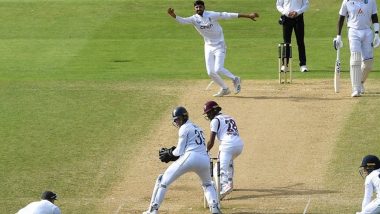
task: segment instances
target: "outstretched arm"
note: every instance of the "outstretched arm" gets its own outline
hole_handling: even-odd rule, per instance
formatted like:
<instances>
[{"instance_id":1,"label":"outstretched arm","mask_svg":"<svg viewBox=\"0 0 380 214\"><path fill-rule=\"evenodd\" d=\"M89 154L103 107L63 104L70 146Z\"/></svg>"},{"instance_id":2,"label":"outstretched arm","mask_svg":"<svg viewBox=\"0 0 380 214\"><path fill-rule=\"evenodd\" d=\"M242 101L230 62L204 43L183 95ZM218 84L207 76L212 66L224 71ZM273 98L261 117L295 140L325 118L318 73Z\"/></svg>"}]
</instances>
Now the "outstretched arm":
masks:
<instances>
[{"instance_id":1,"label":"outstretched arm","mask_svg":"<svg viewBox=\"0 0 380 214\"><path fill-rule=\"evenodd\" d=\"M238 14L238 18L248 18L254 21L256 21L255 17L256 18L259 17L259 14L254 12L249 14L244 14L240 13Z\"/></svg>"},{"instance_id":2,"label":"outstretched arm","mask_svg":"<svg viewBox=\"0 0 380 214\"><path fill-rule=\"evenodd\" d=\"M178 23L183 24L191 24L193 23L192 18L193 17L190 17L184 18L176 15L173 8L168 8L167 13L177 21Z\"/></svg>"}]
</instances>

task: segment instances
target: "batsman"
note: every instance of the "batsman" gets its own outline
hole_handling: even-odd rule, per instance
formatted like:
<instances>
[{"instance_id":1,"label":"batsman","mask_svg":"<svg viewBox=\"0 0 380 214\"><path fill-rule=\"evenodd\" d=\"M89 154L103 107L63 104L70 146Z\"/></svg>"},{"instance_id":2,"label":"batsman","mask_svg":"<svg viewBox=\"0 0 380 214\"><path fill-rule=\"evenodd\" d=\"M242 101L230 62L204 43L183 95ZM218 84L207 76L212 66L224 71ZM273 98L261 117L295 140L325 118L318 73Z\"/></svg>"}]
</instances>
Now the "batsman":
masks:
<instances>
[{"instance_id":1,"label":"batsman","mask_svg":"<svg viewBox=\"0 0 380 214\"><path fill-rule=\"evenodd\" d=\"M343 43L341 37L341 33L345 17L347 17L348 35L349 45L351 54L350 57L350 76L352 88L352 97L359 97L365 93L364 83L373 67L373 48L377 48L380 44L379 29L376 0L343 0L339 13L339 17L337 29L337 35L334 39L334 47L336 50L343 47ZM373 30L370 28L373 27Z\"/></svg>"},{"instance_id":2,"label":"batsman","mask_svg":"<svg viewBox=\"0 0 380 214\"><path fill-rule=\"evenodd\" d=\"M163 202L165 194L170 185L178 178L188 172L193 172L197 174L201 181L205 196L207 200L210 211L213 214L221 214L220 207L215 187L212 182L211 178L210 167L209 169L210 158L207 152L206 147L205 140L202 129L190 121L187 110L181 106L177 106L172 113L173 125L179 128L179 139L177 145L170 148L162 148L159 152L159 157L161 161L167 163L173 161L173 163L168 167L164 173L158 176L152 195L151 201L148 210L142 214L157 214L161 204Z\"/></svg>"}]
</instances>

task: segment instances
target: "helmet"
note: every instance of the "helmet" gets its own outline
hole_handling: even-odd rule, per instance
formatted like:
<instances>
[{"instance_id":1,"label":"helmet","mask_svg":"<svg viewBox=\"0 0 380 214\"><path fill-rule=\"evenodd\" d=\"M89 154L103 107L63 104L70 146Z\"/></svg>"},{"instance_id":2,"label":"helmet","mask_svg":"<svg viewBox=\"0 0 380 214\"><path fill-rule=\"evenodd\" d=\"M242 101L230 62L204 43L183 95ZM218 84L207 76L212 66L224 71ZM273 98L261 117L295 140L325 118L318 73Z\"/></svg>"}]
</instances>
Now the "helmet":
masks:
<instances>
[{"instance_id":1,"label":"helmet","mask_svg":"<svg viewBox=\"0 0 380 214\"><path fill-rule=\"evenodd\" d=\"M176 125L174 126L179 127L183 125L188 120L189 116L187 111L184 107L180 106L177 106L172 112L173 125Z\"/></svg>"},{"instance_id":2,"label":"helmet","mask_svg":"<svg viewBox=\"0 0 380 214\"><path fill-rule=\"evenodd\" d=\"M364 157L360 166L360 168L359 173L360 173L362 177L364 177L372 172L372 171L380 168L380 162L377 156L372 155L368 155Z\"/></svg>"},{"instance_id":3,"label":"helmet","mask_svg":"<svg viewBox=\"0 0 380 214\"><path fill-rule=\"evenodd\" d=\"M219 114L219 112L223 109L214 101L209 101L204 104L204 115L206 115L209 120L212 120L215 116Z\"/></svg>"}]
</instances>

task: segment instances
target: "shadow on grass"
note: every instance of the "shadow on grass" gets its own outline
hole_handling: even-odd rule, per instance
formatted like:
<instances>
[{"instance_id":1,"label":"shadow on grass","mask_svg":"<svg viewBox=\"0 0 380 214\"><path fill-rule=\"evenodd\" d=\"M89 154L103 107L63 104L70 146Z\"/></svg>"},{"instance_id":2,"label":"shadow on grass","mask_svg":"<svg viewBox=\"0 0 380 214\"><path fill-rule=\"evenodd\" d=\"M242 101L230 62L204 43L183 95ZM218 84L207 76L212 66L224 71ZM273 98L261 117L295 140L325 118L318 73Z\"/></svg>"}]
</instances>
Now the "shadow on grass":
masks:
<instances>
[{"instance_id":1,"label":"shadow on grass","mask_svg":"<svg viewBox=\"0 0 380 214\"><path fill-rule=\"evenodd\" d=\"M298 183L290 186L281 187L266 189L234 189L234 192L240 192L241 195L239 196L234 197L230 195L226 200L241 200L259 198L271 197L284 196L300 196L305 195L309 196L314 195L329 194L334 193L338 193L338 191L329 190L313 189L296 188L297 186L301 186L304 184L302 183ZM244 193L246 192L247 194Z\"/></svg>"},{"instance_id":2,"label":"shadow on grass","mask_svg":"<svg viewBox=\"0 0 380 214\"><path fill-rule=\"evenodd\" d=\"M225 96L222 98L228 98L245 99L249 99L268 100L288 100L296 102L300 101L311 100L315 100L332 101L341 100L352 99L350 95L349 94L345 97L330 98L324 97L311 97L313 96L307 97L304 96L300 97L292 96L284 97L266 96ZM380 91L378 95L380 98Z\"/></svg>"}]
</instances>

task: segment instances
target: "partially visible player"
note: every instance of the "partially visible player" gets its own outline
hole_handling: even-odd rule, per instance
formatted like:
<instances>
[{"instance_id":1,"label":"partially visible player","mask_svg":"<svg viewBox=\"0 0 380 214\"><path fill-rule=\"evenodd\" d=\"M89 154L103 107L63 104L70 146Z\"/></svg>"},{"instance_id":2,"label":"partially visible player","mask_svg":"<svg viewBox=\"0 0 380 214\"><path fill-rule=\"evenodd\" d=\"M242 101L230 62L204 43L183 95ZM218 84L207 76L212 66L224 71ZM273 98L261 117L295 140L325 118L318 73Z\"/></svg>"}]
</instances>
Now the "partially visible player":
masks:
<instances>
[{"instance_id":1,"label":"partially visible player","mask_svg":"<svg viewBox=\"0 0 380 214\"><path fill-rule=\"evenodd\" d=\"M167 169L164 173L158 176L153 192L150 205L147 211L142 214L157 214L160 206L164 199L165 194L169 186L178 178L188 172L195 172L199 177L201 181L205 196L208 202L209 207L212 214L221 214L219 203L214 185L212 183L210 169L210 158L207 152L203 133L202 129L190 121L187 110L183 107L179 106L174 109L172 113L173 123L175 126L179 128L179 138L177 146L169 149L162 148L159 153L161 162L175 161Z\"/></svg>"},{"instance_id":2,"label":"partially visible player","mask_svg":"<svg viewBox=\"0 0 380 214\"><path fill-rule=\"evenodd\" d=\"M233 161L236 157L240 155L243 149L243 142L240 137L235 119L228 115L221 113L222 108L214 101L207 101L204 106L204 114L210 122L210 130L211 128L210 138L207 144L207 150L210 151L213 147L215 142L216 136L220 142L219 151L220 166L221 180L221 187L220 198L221 200L228 194L233 191L233 176L234 174Z\"/></svg>"},{"instance_id":3,"label":"partially visible player","mask_svg":"<svg viewBox=\"0 0 380 214\"><path fill-rule=\"evenodd\" d=\"M356 214L380 214L380 162L377 156L372 155L368 155L364 157L360 166L360 173L365 179L364 188L365 186L364 197L362 203L362 212L356 212ZM371 201L374 191L377 195L377 197Z\"/></svg>"},{"instance_id":4,"label":"partially visible player","mask_svg":"<svg viewBox=\"0 0 380 214\"><path fill-rule=\"evenodd\" d=\"M379 31L379 26L377 12L377 5L375 0L343 0L339 13L339 17L337 31L337 35L334 39L334 48L337 49L343 47L343 43L341 37L341 32L345 17L347 17L348 35L349 45L351 53L350 60L350 73L352 88L352 97L359 97L365 92L364 85L369 73L373 67L373 48L377 48L380 44ZM374 36L371 28L373 23Z\"/></svg>"},{"instance_id":5,"label":"partially visible player","mask_svg":"<svg viewBox=\"0 0 380 214\"><path fill-rule=\"evenodd\" d=\"M213 95L219 97L230 94L230 90L219 74L223 74L233 81L235 94L239 93L241 89L241 78L234 75L224 67L224 63L226 54L226 46L222 28L218 22L218 20L223 19L244 18L248 18L257 21L254 19L260 16L256 13L245 14L237 13L206 11L204 2L200 0L196 0L194 4L195 15L185 18L179 16L175 14L174 9L170 8L167 11L170 16L176 19L176 21L182 24L192 24L204 39L204 46L206 67L209 77L217 84L221 87L220 91Z\"/></svg>"},{"instance_id":6,"label":"partially visible player","mask_svg":"<svg viewBox=\"0 0 380 214\"><path fill-rule=\"evenodd\" d=\"M26 206L18 211L16 214L61 214L61 211L59 207L54 204L55 200L57 200L57 196L58 195L53 192L49 191L45 191L42 195L40 201L31 202Z\"/></svg>"}]
</instances>

